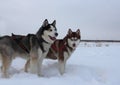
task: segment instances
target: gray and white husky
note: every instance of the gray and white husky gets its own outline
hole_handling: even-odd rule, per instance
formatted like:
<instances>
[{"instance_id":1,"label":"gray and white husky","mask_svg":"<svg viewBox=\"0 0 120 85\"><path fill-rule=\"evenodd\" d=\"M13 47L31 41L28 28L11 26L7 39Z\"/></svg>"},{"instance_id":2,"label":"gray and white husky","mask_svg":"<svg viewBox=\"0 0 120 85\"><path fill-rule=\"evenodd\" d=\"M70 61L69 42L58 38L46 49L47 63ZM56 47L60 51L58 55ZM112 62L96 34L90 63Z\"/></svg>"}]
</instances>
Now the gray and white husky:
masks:
<instances>
[{"instance_id":1,"label":"gray and white husky","mask_svg":"<svg viewBox=\"0 0 120 85\"><path fill-rule=\"evenodd\" d=\"M44 20L46 21L44 21L42 26L40 28L36 34L29 34L25 36L18 35L6 36L0 37L0 57L2 61L2 65L1 69L2 73L2 77L8 78L9 76L9 72L8 72L13 59L17 56L19 56L26 59L30 60L30 72L33 73L34 73L40 76L42 75L41 70L43 60L46 56L52 43L56 40L56 38L58 35L56 27L56 22L54 19L53 23L49 24L47 19Z\"/></svg>"}]
</instances>

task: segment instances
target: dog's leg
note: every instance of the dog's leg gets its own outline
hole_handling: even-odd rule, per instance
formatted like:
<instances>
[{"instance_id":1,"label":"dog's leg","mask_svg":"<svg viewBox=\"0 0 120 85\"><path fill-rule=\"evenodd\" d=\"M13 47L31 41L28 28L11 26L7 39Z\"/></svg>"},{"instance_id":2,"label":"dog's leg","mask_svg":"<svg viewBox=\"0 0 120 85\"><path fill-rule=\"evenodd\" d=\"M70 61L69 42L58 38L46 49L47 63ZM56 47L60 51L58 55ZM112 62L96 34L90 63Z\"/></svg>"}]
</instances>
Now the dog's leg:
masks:
<instances>
[{"instance_id":1,"label":"dog's leg","mask_svg":"<svg viewBox=\"0 0 120 85\"><path fill-rule=\"evenodd\" d=\"M59 71L62 76L65 72L66 60L67 62L68 57L68 53L66 52L63 53L63 52L58 55L61 57L58 57L59 70Z\"/></svg>"},{"instance_id":2,"label":"dog's leg","mask_svg":"<svg viewBox=\"0 0 120 85\"><path fill-rule=\"evenodd\" d=\"M63 75L65 71L65 65L63 60L58 60L59 70L60 74Z\"/></svg>"},{"instance_id":3,"label":"dog's leg","mask_svg":"<svg viewBox=\"0 0 120 85\"><path fill-rule=\"evenodd\" d=\"M59 64L58 68L59 66L59 71L61 75L63 75L65 70L64 58L63 53L60 53L58 59L58 66Z\"/></svg>"},{"instance_id":4,"label":"dog's leg","mask_svg":"<svg viewBox=\"0 0 120 85\"><path fill-rule=\"evenodd\" d=\"M38 70L38 58L35 56L31 56L30 61L30 73L36 74Z\"/></svg>"},{"instance_id":5,"label":"dog's leg","mask_svg":"<svg viewBox=\"0 0 120 85\"><path fill-rule=\"evenodd\" d=\"M30 67L30 59L28 59L25 65L24 70L26 72L28 72L28 70Z\"/></svg>"},{"instance_id":6,"label":"dog's leg","mask_svg":"<svg viewBox=\"0 0 120 85\"><path fill-rule=\"evenodd\" d=\"M68 58L68 53L64 53L64 73L65 71L66 65Z\"/></svg>"},{"instance_id":7,"label":"dog's leg","mask_svg":"<svg viewBox=\"0 0 120 85\"><path fill-rule=\"evenodd\" d=\"M11 61L10 57L6 56L2 56L2 68L1 66L2 73L2 77L5 78L9 78L9 70L11 63L12 59Z\"/></svg>"},{"instance_id":8,"label":"dog's leg","mask_svg":"<svg viewBox=\"0 0 120 85\"><path fill-rule=\"evenodd\" d=\"M31 51L30 51L30 60L26 63L26 67L28 67L30 65L30 73L36 74L37 73L38 67L37 66L38 64L37 64L38 62L37 62L38 61L38 54L36 49L36 47L34 47L31 49ZM30 63L30 64L29 63ZM28 66L27 65L28 65Z\"/></svg>"},{"instance_id":9,"label":"dog's leg","mask_svg":"<svg viewBox=\"0 0 120 85\"><path fill-rule=\"evenodd\" d=\"M42 50L40 48L37 51L34 50L34 51L31 52L30 54L30 72L38 75L38 76L42 76L41 72L42 62L43 62L44 56L42 55L43 53ZM27 65L27 64L26 64ZM26 67L27 67L27 66Z\"/></svg>"},{"instance_id":10,"label":"dog's leg","mask_svg":"<svg viewBox=\"0 0 120 85\"><path fill-rule=\"evenodd\" d=\"M41 71L42 69L42 65L44 57L47 57L44 55L47 55L43 53L41 49L38 49L38 57L39 55L38 64L38 76L43 76Z\"/></svg>"},{"instance_id":11,"label":"dog's leg","mask_svg":"<svg viewBox=\"0 0 120 85\"><path fill-rule=\"evenodd\" d=\"M44 57L42 56L41 56L38 61L38 76L43 76L42 71L42 65Z\"/></svg>"}]
</instances>

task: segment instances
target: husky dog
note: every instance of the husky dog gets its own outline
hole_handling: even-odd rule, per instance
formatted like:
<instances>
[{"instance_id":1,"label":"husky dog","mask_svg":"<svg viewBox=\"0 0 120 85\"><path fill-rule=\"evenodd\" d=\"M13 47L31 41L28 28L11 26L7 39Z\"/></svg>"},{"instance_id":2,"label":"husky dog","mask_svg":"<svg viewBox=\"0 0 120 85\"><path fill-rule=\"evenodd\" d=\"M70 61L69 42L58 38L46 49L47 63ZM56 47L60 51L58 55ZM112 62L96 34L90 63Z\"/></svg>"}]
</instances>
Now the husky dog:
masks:
<instances>
[{"instance_id":1,"label":"husky dog","mask_svg":"<svg viewBox=\"0 0 120 85\"><path fill-rule=\"evenodd\" d=\"M41 73L42 62L44 58L47 54L51 45L56 39L56 38L58 35L56 27L56 22L54 19L53 23L49 24L47 19L44 20L46 21L44 21L42 26L40 28L36 34L29 34L26 36L17 35L7 36L0 37L0 56L2 60L2 68L1 66L2 75L3 77L8 78L9 76L9 72L8 72L13 59L14 58L17 56L19 56L26 59L30 60L30 72L33 73L37 74L39 76L43 75Z\"/></svg>"},{"instance_id":2,"label":"husky dog","mask_svg":"<svg viewBox=\"0 0 120 85\"><path fill-rule=\"evenodd\" d=\"M69 29L68 33L63 39L59 39L54 42L51 46L51 47L46 57L46 58L53 59L58 59L59 71L61 75L63 75L65 71L66 62L71 55L75 50L76 48L79 44L81 39L80 31L79 28L76 32L72 32L72 31L73 30Z\"/></svg>"},{"instance_id":3,"label":"husky dog","mask_svg":"<svg viewBox=\"0 0 120 85\"><path fill-rule=\"evenodd\" d=\"M59 70L60 74L63 75L65 71L65 68L66 62L71 55L75 50L76 48L79 44L81 39L80 31L79 28L76 32L72 32L71 28L70 30L69 28L68 34L62 39L58 39L52 44L46 57L46 58L56 60L57 59L58 60ZM30 63L30 61L28 60L25 66L25 70L27 73Z\"/></svg>"}]
</instances>

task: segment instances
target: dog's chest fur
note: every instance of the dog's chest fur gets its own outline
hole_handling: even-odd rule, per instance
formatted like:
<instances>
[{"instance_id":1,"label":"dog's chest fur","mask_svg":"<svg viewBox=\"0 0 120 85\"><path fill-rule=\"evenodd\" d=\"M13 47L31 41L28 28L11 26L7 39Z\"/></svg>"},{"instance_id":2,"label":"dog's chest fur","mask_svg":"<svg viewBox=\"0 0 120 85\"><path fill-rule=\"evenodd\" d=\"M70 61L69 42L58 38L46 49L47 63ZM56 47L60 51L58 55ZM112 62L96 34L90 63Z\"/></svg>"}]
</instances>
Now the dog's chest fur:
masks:
<instances>
[{"instance_id":1,"label":"dog's chest fur","mask_svg":"<svg viewBox=\"0 0 120 85\"><path fill-rule=\"evenodd\" d=\"M45 53L48 53L49 49L51 45L47 43L43 42L43 46Z\"/></svg>"},{"instance_id":2,"label":"dog's chest fur","mask_svg":"<svg viewBox=\"0 0 120 85\"><path fill-rule=\"evenodd\" d=\"M43 58L45 58L48 52L51 45L52 44L49 44L43 41L42 43L41 41L42 48L41 45L38 49L38 53L40 59L41 57L43 61Z\"/></svg>"},{"instance_id":3,"label":"dog's chest fur","mask_svg":"<svg viewBox=\"0 0 120 85\"><path fill-rule=\"evenodd\" d=\"M53 43L55 44L52 44L52 45L47 56L47 58L56 59L58 58L59 59L63 61L68 59L71 55L73 51L73 49L70 49L67 44L67 42L65 42L62 40L57 40ZM53 56L53 54L54 54L54 55Z\"/></svg>"},{"instance_id":4,"label":"dog's chest fur","mask_svg":"<svg viewBox=\"0 0 120 85\"><path fill-rule=\"evenodd\" d=\"M64 60L66 61L71 55L72 54L74 50L69 48L70 47L66 46L67 51L63 51Z\"/></svg>"}]
</instances>

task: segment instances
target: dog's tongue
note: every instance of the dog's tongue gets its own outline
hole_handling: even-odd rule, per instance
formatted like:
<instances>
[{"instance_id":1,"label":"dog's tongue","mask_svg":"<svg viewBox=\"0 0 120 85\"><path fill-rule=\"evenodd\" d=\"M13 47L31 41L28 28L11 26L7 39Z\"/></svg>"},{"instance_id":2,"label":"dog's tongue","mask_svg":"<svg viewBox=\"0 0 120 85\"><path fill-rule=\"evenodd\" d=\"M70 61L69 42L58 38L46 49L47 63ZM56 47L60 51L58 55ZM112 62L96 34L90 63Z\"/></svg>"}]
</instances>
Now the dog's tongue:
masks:
<instances>
[{"instance_id":1,"label":"dog's tongue","mask_svg":"<svg viewBox=\"0 0 120 85\"><path fill-rule=\"evenodd\" d=\"M55 39L57 38L53 37L50 36L51 41L52 40L57 40Z\"/></svg>"}]
</instances>

